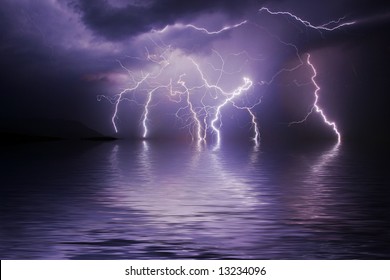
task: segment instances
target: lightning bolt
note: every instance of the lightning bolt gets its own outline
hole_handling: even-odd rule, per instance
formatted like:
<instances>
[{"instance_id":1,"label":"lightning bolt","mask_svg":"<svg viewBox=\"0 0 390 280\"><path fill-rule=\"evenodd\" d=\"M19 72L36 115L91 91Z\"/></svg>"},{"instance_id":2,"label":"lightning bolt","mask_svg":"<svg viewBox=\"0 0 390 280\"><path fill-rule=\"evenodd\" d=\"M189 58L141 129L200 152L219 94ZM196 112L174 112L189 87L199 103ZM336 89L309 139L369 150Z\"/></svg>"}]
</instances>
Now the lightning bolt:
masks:
<instances>
[{"instance_id":1,"label":"lightning bolt","mask_svg":"<svg viewBox=\"0 0 390 280\"><path fill-rule=\"evenodd\" d=\"M225 31L233 29L241 26L247 23L247 20L245 20L241 22L234 25L229 26L225 26L222 28L218 30L214 31L210 31L205 28L196 26L191 24L184 25L183 27L186 28L191 28L205 33L208 35L214 35L222 33Z\"/></svg>"},{"instance_id":2,"label":"lightning bolt","mask_svg":"<svg viewBox=\"0 0 390 280\"><path fill-rule=\"evenodd\" d=\"M310 66L313 73L312 77L311 78L312 83L315 87L314 95L315 99L310 111L307 114L303 119L299 121L291 122L290 125L295 124L299 124L305 122L307 119L314 111L319 114L322 118L325 124L326 124L331 127L337 137L338 141L338 143L341 143L341 135L337 128L336 122L332 122L328 120L328 118L318 104L319 98L319 94L318 94L321 89L319 85L317 83L315 79L317 77L317 73L316 69L310 60L310 53L309 55L308 53L306 63Z\"/></svg>"},{"instance_id":3,"label":"lightning bolt","mask_svg":"<svg viewBox=\"0 0 390 280\"><path fill-rule=\"evenodd\" d=\"M261 12L267 12L268 14L275 15L286 15L292 18L301 23L307 27L318 30L319 31L333 31L340 28L351 25L355 24L357 22L353 21L341 23L340 22L346 18L342 17L337 20L330 21L324 24L316 26L312 24L308 21L304 20L297 16L289 12L285 12L281 11L275 12L265 7L263 7L258 11ZM328 27L332 25L335 25L332 27Z\"/></svg>"},{"instance_id":4,"label":"lightning bolt","mask_svg":"<svg viewBox=\"0 0 390 280\"><path fill-rule=\"evenodd\" d=\"M165 85L167 86L158 86L149 91L147 96L147 100L144 107L144 113L142 122L144 130L143 134L143 138L146 138L148 134L148 129L147 124L149 112L149 108L152 100L153 94L156 91L162 88L169 88L170 85Z\"/></svg>"},{"instance_id":5,"label":"lightning bolt","mask_svg":"<svg viewBox=\"0 0 390 280\"><path fill-rule=\"evenodd\" d=\"M187 86L184 80L182 80L182 77L186 76L184 75L185 74L181 75L179 80L178 83L180 85L185 89L184 91L186 95L187 109L188 107L190 111L193 119L195 123L197 132L197 137L198 141L205 141L206 139L206 137L202 135L202 126L197 113L194 108L192 101L191 103L190 94L190 90Z\"/></svg>"},{"instance_id":6,"label":"lightning bolt","mask_svg":"<svg viewBox=\"0 0 390 280\"><path fill-rule=\"evenodd\" d=\"M123 99L123 95L128 92L132 92L139 88L142 83L149 77L149 74L147 74L137 82L136 83L133 87L124 89L123 91L118 94L116 99L114 113L112 119L112 123L117 134L118 130L115 120L119 117L117 117L118 113L118 108L120 103Z\"/></svg>"},{"instance_id":7,"label":"lightning bolt","mask_svg":"<svg viewBox=\"0 0 390 280\"><path fill-rule=\"evenodd\" d=\"M229 25L225 26L218 30L212 31L209 30L203 27L199 27L195 25L191 24L183 24L179 23L172 25L168 25L162 29L158 30L152 29L152 32L161 33L163 33L170 29L194 29L194 30L202 32L208 35L215 35L220 34L224 32L241 26L247 23L249 21L245 20L243 21L233 25Z\"/></svg>"},{"instance_id":8,"label":"lightning bolt","mask_svg":"<svg viewBox=\"0 0 390 280\"><path fill-rule=\"evenodd\" d=\"M217 80L216 84L210 84L206 78L198 63L191 59L192 63L194 64L200 75L205 87L210 89L214 89L221 94L226 97L220 104L215 107L215 116L211 121L210 126L216 135L216 140L218 147L221 141L221 135L220 128L222 127L221 118L221 111L223 107L230 103L238 109L246 109L251 116L252 122L255 132L255 136L253 139L257 146L259 138L259 131L255 116L251 110L255 106L259 104L260 102L257 103L250 108L248 107L240 107L234 104L234 99L238 96L240 96L243 92L248 90L252 87L253 83L249 78L243 76L244 84L238 87L232 92L227 92L221 88L218 84L221 78L221 74L224 72L224 68L225 62L220 54L214 50L214 51L222 61L222 65L220 69L213 68L221 72ZM219 125L216 123L219 122Z\"/></svg>"},{"instance_id":9,"label":"lightning bolt","mask_svg":"<svg viewBox=\"0 0 390 280\"><path fill-rule=\"evenodd\" d=\"M311 82L314 86L314 101L309 111L302 120L292 122L288 125L299 124L305 122L311 114L316 113L320 115L324 123L331 127L340 144L341 135L335 122L330 122L323 109L319 105L319 97L320 87L316 80L317 72L315 67L310 60L310 53L304 63L297 47L293 44L283 40L257 24L245 20L233 25L227 25L217 30L211 30L191 24L185 24L177 23L173 25L169 25L160 30L152 30L152 33L160 34L175 29L191 29L207 35L213 36L250 24L265 31L270 37L285 46L293 49L298 60L298 64L289 68L283 68L275 72L269 81L262 80L255 82L248 78L248 72L242 75L242 84L233 89L227 90L220 85L227 75L236 77L241 75L243 67L228 71L225 68L226 61L217 50L212 50L213 55L219 59L220 65L216 67L214 63L208 62L209 69L216 78L210 79L207 71L202 70L204 66L190 55L163 43L162 39L148 36L159 52L151 52L145 47L145 58L137 57L130 57L141 61L145 61L153 65L152 70L145 72L140 70L135 73L119 62L120 66L128 73L131 85L112 97L98 96L98 100L104 98L110 101L114 106L114 112L111 119L115 132L118 132L117 122L120 103L125 100L132 101L139 105L143 106L143 113L141 119L143 129L142 138L149 138L149 130L150 112L154 102L154 97L157 93L164 92L169 101L176 103L178 107L175 116L184 123L184 127L189 127L190 135L199 142L206 142L209 133L213 134L218 147L221 141L222 117L222 111L229 105L239 110L245 110L250 117L251 127L254 132L253 140L257 148L260 141L260 130L254 108L261 103L261 97L254 102L243 102L243 96L249 95L248 91L256 85L267 86L271 84L284 72L292 72L307 64L312 70ZM330 32L355 23L354 21L344 21L345 17L334 20L321 25L315 25L289 12L279 11L273 11L264 7L257 11L277 16L287 16L309 28L315 29L321 33L325 31ZM261 62L264 58L257 58L244 50L229 56L238 56L245 55L247 61ZM134 95L146 91L146 97L143 104L139 104ZM198 77L188 74L193 70L198 73ZM189 82L187 76L191 76ZM191 65L193 69L188 69Z\"/></svg>"},{"instance_id":10,"label":"lightning bolt","mask_svg":"<svg viewBox=\"0 0 390 280\"><path fill-rule=\"evenodd\" d=\"M254 143L255 141L255 146L257 146L259 145L260 137L260 133L259 128L257 123L257 119L255 115L251 110L250 108L246 108L251 117L252 126L254 127L255 134L253 138Z\"/></svg>"},{"instance_id":11,"label":"lightning bolt","mask_svg":"<svg viewBox=\"0 0 390 280\"><path fill-rule=\"evenodd\" d=\"M221 115L221 110L224 106L230 102L236 97L242 94L243 91L246 91L252 86L253 82L248 78L244 77L243 80L244 80L244 84L232 92L232 93L226 95L230 96L224 100L221 104L216 107L216 111L214 119L211 122L211 126L212 128L215 132L217 136L217 144L218 146L221 140L220 133L220 128L223 124L221 122L218 128L216 125L217 122L220 121Z\"/></svg>"}]
</instances>

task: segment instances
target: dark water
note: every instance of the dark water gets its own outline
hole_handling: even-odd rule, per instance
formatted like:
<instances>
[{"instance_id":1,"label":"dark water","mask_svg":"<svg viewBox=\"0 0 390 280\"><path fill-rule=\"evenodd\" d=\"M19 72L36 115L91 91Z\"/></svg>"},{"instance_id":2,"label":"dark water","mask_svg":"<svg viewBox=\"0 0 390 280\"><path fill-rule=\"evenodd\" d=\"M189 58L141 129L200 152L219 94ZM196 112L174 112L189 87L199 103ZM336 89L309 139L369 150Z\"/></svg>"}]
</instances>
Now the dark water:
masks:
<instances>
[{"instance_id":1,"label":"dark water","mask_svg":"<svg viewBox=\"0 0 390 280\"><path fill-rule=\"evenodd\" d=\"M178 258L215 259L390 259L390 200L388 166L383 151L358 149L345 146L326 145L307 148L257 148L247 144L222 145L219 149L209 146L197 146L193 144L162 144L145 142L133 143L122 142L96 143L79 141L27 144L1 147L1 190L0 259L174 259Z\"/></svg>"}]
</instances>

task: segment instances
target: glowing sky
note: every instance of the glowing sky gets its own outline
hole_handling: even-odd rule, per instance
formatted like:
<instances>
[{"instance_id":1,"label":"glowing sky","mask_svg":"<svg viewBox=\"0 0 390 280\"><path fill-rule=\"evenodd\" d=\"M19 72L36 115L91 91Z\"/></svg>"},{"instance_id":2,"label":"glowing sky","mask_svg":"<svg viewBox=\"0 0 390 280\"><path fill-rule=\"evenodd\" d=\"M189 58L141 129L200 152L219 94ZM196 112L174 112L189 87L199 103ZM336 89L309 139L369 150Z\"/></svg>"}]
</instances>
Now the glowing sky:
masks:
<instances>
[{"instance_id":1,"label":"glowing sky","mask_svg":"<svg viewBox=\"0 0 390 280\"><path fill-rule=\"evenodd\" d=\"M385 122L387 115L384 101L387 80L386 69L389 62L389 46L386 40L388 36L390 8L386 1L366 1L338 0L315 3L311 1L250 1L204 1L152 0L148 1L102 0L93 1L79 0L46 0L42 1L24 0L3 0L0 9L0 53L2 68L1 82L2 108L0 115L2 122L12 123L17 119L46 118L77 120L102 133L111 135L115 132L112 119L115 108L115 96L135 84L148 73L160 75L140 91L125 96L129 100L118 105L119 113L114 123L121 136L139 136L143 134L142 120L145 116L145 106L150 88L159 87L148 114L150 135L156 137L197 133L189 104L171 101L163 91L170 92L173 83L177 91L202 85L202 78L195 64L203 71L209 83L220 86L224 92L232 92L243 84L243 77L254 82L236 102L223 109L223 113L217 123L223 122L223 133L234 137L238 135L253 136L252 116L257 117L263 138L278 139L279 135L333 137L332 131L321 123L320 117L311 116L303 126L288 126L290 122L302 120L311 109L316 86L321 87L320 106L348 137L360 139L364 137L382 138L386 135ZM341 19L341 23L356 22L333 31L318 31L288 15L275 15L260 10L263 6L275 11L290 12L315 26L321 26L329 21ZM197 98L192 109L202 117L208 112L212 115L221 103L221 92L213 94L211 89L207 96L210 100ZM312 83L313 70L306 61L308 52L317 72L316 85ZM214 106L214 111L200 110L203 101ZM247 108L254 105L250 113L236 108ZM213 116L209 116L208 125L212 126Z\"/></svg>"}]
</instances>

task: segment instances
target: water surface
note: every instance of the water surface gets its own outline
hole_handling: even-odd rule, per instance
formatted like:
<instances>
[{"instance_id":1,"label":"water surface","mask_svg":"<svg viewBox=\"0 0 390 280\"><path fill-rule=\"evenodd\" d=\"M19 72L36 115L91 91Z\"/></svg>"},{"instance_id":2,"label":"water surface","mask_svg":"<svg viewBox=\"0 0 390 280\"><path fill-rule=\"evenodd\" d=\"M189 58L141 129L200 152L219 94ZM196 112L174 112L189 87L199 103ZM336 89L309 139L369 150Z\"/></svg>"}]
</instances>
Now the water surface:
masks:
<instances>
[{"instance_id":1,"label":"water surface","mask_svg":"<svg viewBox=\"0 0 390 280\"><path fill-rule=\"evenodd\" d=\"M380 149L367 151L343 145L324 145L309 147L280 147L266 148L237 143L228 144L217 147L184 143L163 144L154 142L133 143L122 141L103 143L62 141L1 147L1 200L0 259L249 259L390 259L390 200L388 166Z\"/></svg>"}]
</instances>

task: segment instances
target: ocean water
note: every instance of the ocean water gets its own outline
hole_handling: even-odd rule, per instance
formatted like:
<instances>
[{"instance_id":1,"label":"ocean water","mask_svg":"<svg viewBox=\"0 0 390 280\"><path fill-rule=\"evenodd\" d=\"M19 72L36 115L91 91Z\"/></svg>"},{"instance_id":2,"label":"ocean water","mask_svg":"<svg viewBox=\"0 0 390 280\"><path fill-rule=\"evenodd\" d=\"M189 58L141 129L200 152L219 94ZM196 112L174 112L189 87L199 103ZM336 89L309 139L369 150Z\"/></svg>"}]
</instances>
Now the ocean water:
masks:
<instances>
[{"instance_id":1,"label":"ocean water","mask_svg":"<svg viewBox=\"0 0 390 280\"><path fill-rule=\"evenodd\" d=\"M0 259L390 259L390 200L389 167L382 149L367 149L333 144L304 147L259 147L246 143L232 143L219 146L178 143L138 142L115 141L111 142L60 141L54 142L13 145L1 147Z\"/></svg>"}]
</instances>

